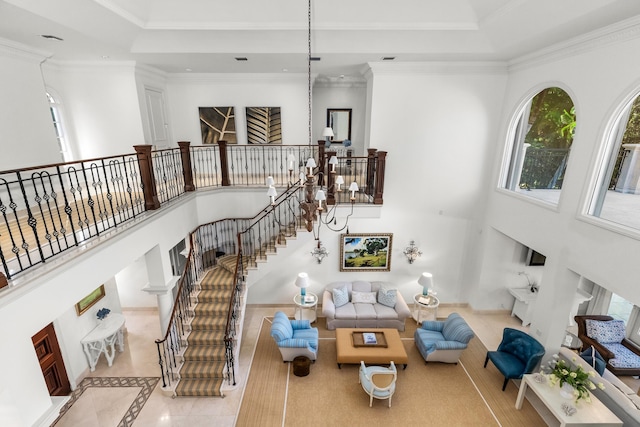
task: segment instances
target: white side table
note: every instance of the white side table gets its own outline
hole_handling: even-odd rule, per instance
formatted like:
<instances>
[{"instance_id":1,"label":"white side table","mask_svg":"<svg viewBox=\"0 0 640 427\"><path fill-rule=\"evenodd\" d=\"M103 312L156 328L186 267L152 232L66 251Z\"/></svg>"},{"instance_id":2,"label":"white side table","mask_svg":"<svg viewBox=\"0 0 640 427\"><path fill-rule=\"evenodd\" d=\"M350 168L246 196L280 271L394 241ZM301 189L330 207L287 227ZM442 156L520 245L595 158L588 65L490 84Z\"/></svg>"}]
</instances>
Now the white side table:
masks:
<instances>
[{"instance_id":1,"label":"white side table","mask_svg":"<svg viewBox=\"0 0 640 427\"><path fill-rule=\"evenodd\" d=\"M112 366L113 360L115 356L115 345L117 342L120 353L124 351L123 327L125 322L125 318L122 314L116 313L112 313L83 338L81 342L84 351L89 363L91 372L95 371L96 364L101 354L104 353L109 367Z\"/></svg>"},{"instance_id":2,"label":"white side table","mask_svg":"<svg viewBox=\"0 0 640 427\"><path fill-rule=\"evenodd\" d=\"M317 306L318 298L316 294L307 291L304 301L301 294L296 294L293 299L296 306L294 318L297 320L309 320L311 324L316 321L317 317Z\"/></svg>"},{"instance_id":3,"label":"white side table","mask_svg":"<svg viewBox=\"0 0 640 427\"><path fill-rule=\"evenodd\" d=\"M412 314L418 325L424 320L436 320L437 316L437 309L439 305L439 299L433 295L425 296L420 293L415 295L414 296L414 308Z\"/></svg>"}]
</instances>

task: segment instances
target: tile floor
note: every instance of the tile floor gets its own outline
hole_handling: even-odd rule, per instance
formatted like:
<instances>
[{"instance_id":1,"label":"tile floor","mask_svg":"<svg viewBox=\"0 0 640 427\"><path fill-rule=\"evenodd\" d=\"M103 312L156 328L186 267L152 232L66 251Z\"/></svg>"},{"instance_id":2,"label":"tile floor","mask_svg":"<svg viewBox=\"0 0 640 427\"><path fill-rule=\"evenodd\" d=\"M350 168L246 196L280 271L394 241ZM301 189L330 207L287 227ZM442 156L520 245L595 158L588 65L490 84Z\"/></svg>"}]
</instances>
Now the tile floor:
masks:
<instances>
[{"instance_id":1,"label":"tile floor","mask_svg":"<svg viewBox=\"0 0 640 427\"><path fill-rule=\"evenodd\" d=\"M236 388L225 392L225 398L174 398L162 392L160 383L154 390L134 423L136 427L161 426L183 426L194 427L214 425L218 427L234 426L255 344L263 316L272 316L276 310L281 309L293 317L294 307L267 307L249 306L245 317ZM104 357L100 358L93 376L116 377L142 377L159 375L154 339L160 335L159 320L155 311L125 310L127 332L125 336L126 351L117 354L112 367L108 367ZM137 390L112 389L88 389L59 421L55 427L79 426L88 427L116 427L127 408L125 400L131 401ZM505 326L525 330L518 319L511 317L509 313L497 314L475 314L470 308L441 306L438 311L438 316L445 316L454 311L459 312L467 321L487 348L496 348L502 337L502 331Z\"/></svg>"}]
</instances>

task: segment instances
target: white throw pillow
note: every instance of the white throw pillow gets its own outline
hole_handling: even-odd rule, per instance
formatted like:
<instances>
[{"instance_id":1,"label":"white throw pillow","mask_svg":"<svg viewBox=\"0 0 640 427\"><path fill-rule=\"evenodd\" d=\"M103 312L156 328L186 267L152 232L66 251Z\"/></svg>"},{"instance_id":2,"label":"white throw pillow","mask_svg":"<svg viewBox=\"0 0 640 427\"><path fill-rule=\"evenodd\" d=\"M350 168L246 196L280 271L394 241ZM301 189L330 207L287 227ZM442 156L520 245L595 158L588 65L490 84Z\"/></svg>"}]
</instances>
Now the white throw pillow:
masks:
<instances>
[{"instance_id":1,"label":"white throw pillow","mask_svg":"<svg viewBox=\"0 0 640 427\"><path fill-rule=\"evenodd\" d=\"M353 291L352 294L352 303L360 303L375 304L376 302L376 293L374 292L361 292Z\"/></svg>"}]
</instances>

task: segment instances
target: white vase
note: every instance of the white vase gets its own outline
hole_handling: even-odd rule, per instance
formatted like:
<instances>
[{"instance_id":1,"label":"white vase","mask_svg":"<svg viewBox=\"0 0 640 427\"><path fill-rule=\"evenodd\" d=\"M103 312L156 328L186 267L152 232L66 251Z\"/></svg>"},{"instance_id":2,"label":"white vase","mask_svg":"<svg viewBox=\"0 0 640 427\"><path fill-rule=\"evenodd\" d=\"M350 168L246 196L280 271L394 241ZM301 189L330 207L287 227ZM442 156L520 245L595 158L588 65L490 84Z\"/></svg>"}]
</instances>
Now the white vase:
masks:
<instances>
[{"instance_id":1,"label":"white vase","mask_svg":"<svg viewBox=\"0 0 640 427\"><path fill-rule=\"evenodd\" d=\"M574 390L573 386L567 383L565 383L561 386L560 390L560 394L563 398L568 399L573 398L574 396Z\"/></svg>"}]
</instances>

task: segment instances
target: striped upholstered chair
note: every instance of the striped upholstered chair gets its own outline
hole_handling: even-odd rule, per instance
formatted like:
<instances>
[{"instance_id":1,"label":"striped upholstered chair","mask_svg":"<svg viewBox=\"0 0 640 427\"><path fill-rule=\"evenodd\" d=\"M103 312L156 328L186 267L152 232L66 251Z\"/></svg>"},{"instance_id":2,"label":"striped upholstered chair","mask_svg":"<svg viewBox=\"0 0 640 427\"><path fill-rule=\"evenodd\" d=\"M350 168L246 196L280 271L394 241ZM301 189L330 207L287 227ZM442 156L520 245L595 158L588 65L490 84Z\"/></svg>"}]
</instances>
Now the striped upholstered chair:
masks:
<instances>
[{"instance_id":1,"label":"striped upholstered chair","mask_svg":"<svg viewBox=\"0 0 640 427\"><path fill-rule=\"evenodd\" d=\"M317 328L311 328L309 320L290 320L283 312L279 311L275 313L271 329L270 334L274 339L280 351L285 362L291 361L298 356L305 356L314 361L316 360L318 348L318 332Z\"/></svg>"},{"instance_id":2,"label":"striped upholstered chair","mask_svg":"<svg viewBox=\"0 0 640 427\"><path fill-rule=\"evenodd\" d=\"M424 321L419 329L418 327L414 334L415 343L425 362L436 361L448 363L457 363L462 352L467 346L470 340L474 337L474 333L462 317L457 313L451 313L445 321Z\"/></svg>"}]
</instances>

